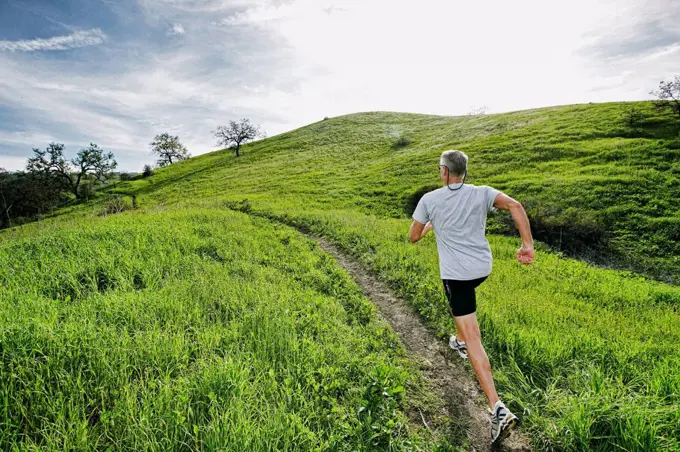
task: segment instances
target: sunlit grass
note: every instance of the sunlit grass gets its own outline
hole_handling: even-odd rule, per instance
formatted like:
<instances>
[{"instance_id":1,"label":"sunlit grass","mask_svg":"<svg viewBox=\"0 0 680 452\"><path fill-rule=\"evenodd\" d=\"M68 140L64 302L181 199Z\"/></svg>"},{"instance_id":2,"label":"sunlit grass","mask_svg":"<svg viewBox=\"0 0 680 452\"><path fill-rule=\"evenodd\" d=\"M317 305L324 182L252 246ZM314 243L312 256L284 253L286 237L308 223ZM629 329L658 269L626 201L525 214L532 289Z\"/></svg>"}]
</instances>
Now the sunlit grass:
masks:
<instances>
[{"instance_id":1,"label":"sunlit grass","mask_svg":"<svg viewBox=\"0 0 680 452\"><path fill-rule=\"evenodd\" d=\"M23 448L143 450L197 449L214 450L336 450L433 448L439 440L424 431L411 431L405 417L404 387L409 387L410 404L426 396L416 371L407 363L396 336L376 318L374 309L343 270L313 244L289 228L228 211L182 210L170 213L122 215L0 244L0 444Z\"/></svg>"}]
</instances>

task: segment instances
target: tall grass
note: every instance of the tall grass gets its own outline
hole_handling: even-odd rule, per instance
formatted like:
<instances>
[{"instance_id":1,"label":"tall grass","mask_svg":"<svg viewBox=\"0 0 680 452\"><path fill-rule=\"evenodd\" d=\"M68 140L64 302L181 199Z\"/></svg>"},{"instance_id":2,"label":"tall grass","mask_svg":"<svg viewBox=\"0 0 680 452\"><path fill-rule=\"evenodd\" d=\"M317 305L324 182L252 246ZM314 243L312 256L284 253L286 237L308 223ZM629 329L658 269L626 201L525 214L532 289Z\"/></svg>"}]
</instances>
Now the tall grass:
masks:
<instances>
[{"instance_id":1,"label":"tall grass","mask_svg":"<svg viewBox=\"0 0 680 452\"><path fill-rule=\"evenodd\" d=\"M537 262L531 268L517 264L514 253L521 243L507 238L491 237L490 243L495 260L491 277L479 289L478 314L484 342L490 355L496 379L502 395L522 416L536 445L544 449L656 451L680 449L680 316L680 288L652 282L633 274L592 268L584 263L559 257L540 246ZM329 238L355 256L403 295L442 338L454 331L438 277L438 256L432 235L416 246L407 241L408 221L383 219L342 211L286 214L256 213Z\"/></svg>"},{"instance_id":2,"label":"tall grass","mask_svg":"<svg viewBox=\"0 0 680 452\"><path fill-rule=\"evenodd\" d=\"M426 395L416 371L407 363L397 337L375 317L374 309L343 270L313 244L289 228L226 211L182 210L169 213L119 215L0 244L0 442L4 447L93 450L406 450L445 447L448 442L407 426L405 388L412 403Z\"/></svg>"}]
</instances>

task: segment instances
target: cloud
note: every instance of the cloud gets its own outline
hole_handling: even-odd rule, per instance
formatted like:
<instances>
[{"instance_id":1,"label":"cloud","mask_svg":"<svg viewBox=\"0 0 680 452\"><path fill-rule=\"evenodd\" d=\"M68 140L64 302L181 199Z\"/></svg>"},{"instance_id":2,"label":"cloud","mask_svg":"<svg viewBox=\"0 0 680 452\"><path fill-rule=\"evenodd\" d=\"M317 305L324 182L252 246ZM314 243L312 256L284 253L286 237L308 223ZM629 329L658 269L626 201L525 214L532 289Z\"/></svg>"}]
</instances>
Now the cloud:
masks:
<instances>
[{"instance_id":1,"label":"cloud","mask_svg":"<svg viewBox=\"0 0 680 452\"><path fill-rule=\"evenodd\" d=\"M18 157L12 156L0 155L0 168L4 169L8 171L16 171L25 170L27 163L28 157Z\"/></svg>"},{"instance_id":2,"label":"cloud","mask_svg":"<svg viewBox=\"0 0 680 452\"><path fill-rule=\"evenodd\" d=\"M170 35L181 35L185 34L185 30L182 24L178 23L174 24L173 24L171 29L169 32Z\"/></svg>"},{"instance_id":3,"label":"cloud","mask_svg":"<svg viewBox=\"0 0 680 452\"><path fill-rule=\"evenodd\" d=\"M680 42L680 0L661 0L648 5L630 5L621 12L626 15L626 20L618 20L609 24L604 24L586 35L586 43L579 51L586 57L602 61L608 64L613 60L623 59L644 56L669 49Z\"/></svg>"},{"instance_id":4,"label":"cloud","mask_svg":"<svg viewBox=\"0 0 680 452\"><path fill-rule=\"evenodd\" d=\"M0 41L0 51L19 52L51 51L58 50L65 50L101 44L108 38L99 28L82 31L77 31L69 35L63 36L57 36L46 39L39 39L11 41L6 40Z\"/></svg>"},{"instance_id":5,"label":"cloud","mask_svg":"<svg viewBox=\"0 0 680 452\"><path fill-rule=\"evenodd\" d=\"M412 2L388 0L130 0L115 3L114 20L101 17L77 23L80 30L99 25L109 36L94 28L108 44L85 56L82 52L61 53L57 59L19 51L17 43L44 42L57 38L29 41L0 41L1 51L11 43L14 53L0 53L0 154L20 156L53 140L65 143L72 152L92 141L115 153L123 170L138 170L151 160L148 144L156 134L166 132L178 135L194 156L215 149L211 130L231 119L246 117L263 126L270 136L329 116L369 110L390 110L453 115L467 113L471 105L489 105L491 113L567 103L644 99L663 77L680 71L680 41L674 42L680 8L669 8L680 0L658 0L654 9L640 0L616 0L616 9L609 0L575 0L559 3L536 0L465 2L421 0L416 8ZM50 48L45 44L24 47Z\"/></svg>"}]
</instances>

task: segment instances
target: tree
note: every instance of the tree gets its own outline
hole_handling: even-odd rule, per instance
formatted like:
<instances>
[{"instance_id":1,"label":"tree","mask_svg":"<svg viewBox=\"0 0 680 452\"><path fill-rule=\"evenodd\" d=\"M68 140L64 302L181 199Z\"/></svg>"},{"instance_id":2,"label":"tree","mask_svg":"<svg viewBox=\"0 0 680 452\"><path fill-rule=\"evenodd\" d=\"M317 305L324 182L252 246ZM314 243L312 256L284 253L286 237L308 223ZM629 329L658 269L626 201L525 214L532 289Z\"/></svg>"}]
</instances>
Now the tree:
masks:
<instances>
[{"instance_id":1,"label":"tree","mask_svg":"<svg viewBox=\"0 0 680 452\"><path fill-rule=\"evenodd\" d=\"M56 207L60 200L60 189L46 183L44 178L22 172L10 172L0 169L0 228L10 227L17 218L30 218L48 211Z\"/></svg>"},{"instance_id":2,"label":"tree","mask_svg":"<svg viewBox=\"0 0 680 452\"><path fill-rule=\"evenodd\" d=\"M104 182L109 176L112 171L117 167L117 163L112 152L106 153L94 143L90 143L89 147L81 150L72 162L76 167L75 180L73 184L73 192L79 198L79 187L84 177L93 176L98 182Z\"/></svg>"},{"instance_id":3,"label":"tree","mask_svg":"<svg viewBox=\"0 0 680 452\"><path fill-rule=\"evenodd\" d=\"M152 148L152 153L157 155L160 157L157 162L158 166L162 167L191 157L186 147L181 144L178 136L172 136L167 133L163 133L155 137L153 142L149 144Z\"/></svg>"},{"instance_id":4,"label":"tree","mask_svg":"<svg viewBox=\"0 0 680 452\"><path fill-rule=\"evenodd\" d=\"M672 81L661 81L658 90L650 92L650 94L655 95L658 99L655 103L655 107L661 111L667 111L674 115L680 116L680 76L676 76Z\"/></svg>"},{"instance_id":5,"label":"tree","mask_svg":"<svg viewBox=\"0 0 680 452\"><path fill-rule=\"evenodd\" d=\"M214 137L218 139L216 146L234 149L238 158L240 155L240 149L241 145L245 144L259 137L263 137L264 135L259 126L251 123L249 119L243 118L239 122L233 121L229 121L229 126L219 126L213 133Z\"/></svg>"},{"instance_id":6,"label":"tree","mask_svg":"<svg viewBox=\"0 0 680 452\"><path fill-rule=\"evenodd\" d=\"M63 144L50 143L44 151L34 148L34 157L28 159L27 171L50 185L70 190L79 200L82 196L79 189L83 180L93 176L98 182L103 182L117 166L112 152L106 152L93 143L88 147L78 152L77 157L69 162L64 157L63 153L65 148Z\"/></svg>"},{"instance_id":7,"label":"tree","mask_svg":"<svg viewBox=\"0 0 680 452\"><path fill-rule=\"evenodd\" d=\"M47 182L64 189L72 190L73 181L71 177L71 169L63 154L65 148L64 144L50 143L44 151L33 147L34 157L28 159L27 171L32 174L37 178L40 178Z\"/></svg>"},{"instance_id":8,"label":"tree","mask_svg":"<svg viewBox=\"0 0 680 452\"><path fill-rule=\"evenodd\" d=\"M485 105L481 105L483 106L473 106L471 107L469 113L468 111L468 115L473 116L483 116L488 113L489 107Z\"/></svg>"},{"instance_id":9,"label":"tree","mask_svg":"<svg viewBox=\"0 0 680 452\"><path fill-rule=\"evenodd\" d=\"M10 212L14 204L13 188L12 183L12 174L3 168L0 168L0 213L3 213L0 217L0 227L5 226L3 225L11 226L11 221Z\"/></svg>"}]
</instances>

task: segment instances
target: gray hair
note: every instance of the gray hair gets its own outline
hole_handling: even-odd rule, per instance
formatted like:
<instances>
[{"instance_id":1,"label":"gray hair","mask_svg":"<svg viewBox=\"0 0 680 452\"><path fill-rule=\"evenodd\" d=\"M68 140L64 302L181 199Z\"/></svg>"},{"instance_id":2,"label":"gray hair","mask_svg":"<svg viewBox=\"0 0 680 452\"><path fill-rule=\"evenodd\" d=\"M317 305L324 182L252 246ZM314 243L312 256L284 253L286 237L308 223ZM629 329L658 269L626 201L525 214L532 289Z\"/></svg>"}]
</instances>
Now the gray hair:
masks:
<instances>
[{"instance_id":1,"label":"gray hair","mask_svg":"<svg viewBox=\"0 0 680 452\"><path fill-rule=\"evenodd\" d=\"M460 151L456 150L448 150L443 152L440 159L440 165L443 165L447 167L452 175L459 177L466 173L467 169L468 156L464 153Z\"/></svg>"}]
</instances>

